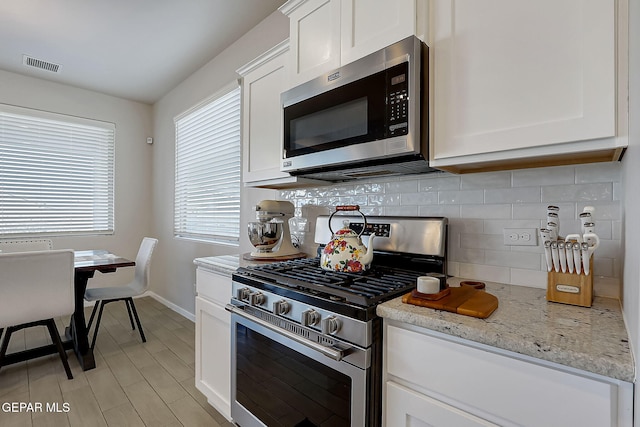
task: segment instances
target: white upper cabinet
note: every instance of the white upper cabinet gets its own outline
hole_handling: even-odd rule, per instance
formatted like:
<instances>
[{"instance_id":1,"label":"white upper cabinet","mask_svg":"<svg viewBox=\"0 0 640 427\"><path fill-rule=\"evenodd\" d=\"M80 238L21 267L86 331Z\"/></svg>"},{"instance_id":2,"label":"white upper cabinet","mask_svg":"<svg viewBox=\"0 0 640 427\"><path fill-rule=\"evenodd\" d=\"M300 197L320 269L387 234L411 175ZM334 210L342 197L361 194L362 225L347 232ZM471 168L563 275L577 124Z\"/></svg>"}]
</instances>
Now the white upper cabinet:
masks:
<instances>
[{"instance_id":1,"label":"white upper cabinet","mask_svg":"<svg viewBox=\"0 0 640 427\"><path fill-rule=\"evenodd\" d=\"M342 0L341 21L341 64L346 64L358 59L412 35L424 39L424 19L417 18L426 16L425 0L398 0L394 1L384 0Z\"/></svg>"},{"instance_id":2,"label":"white upper cabinet","mask_svg":"<svg viewBox=\"0 0 640 427\"><path fill-rule=\"evenodd\" d=\"M617 137L616 96L616 0L568 0L559 2L555 0L455 0L432 0L430 14L430 52L432 56L432 107L431 165L456 172L517 166L525 167L586 161L616 160L627 142Z\"/></svg>"},{"instance_id":3,"label":"white upper cabinet","mask_svg":"<svg viewBox=\"0 0 640 427\"><path fill-rule=\"evenodd\" d=\"M340 64L340 0L293 0L284 4L280 9L290 20L290 37L291 55L289 61L289 88L309 80L327 71L337 68Z\"/></svg>"},{"instance_id":4,"label":"white upper cabinet","mask_svg":"<svg viewBox=\"0 0 640 427\"><path fill-rule=\"evenodd\" d=\"M282 109L280 105L280 95L285 85L287 75L285 70L288 53L288 42L285 41L237 71L242 77L242 108L243 172L243 182L248 183L269 179L289 177L287 173L280 172L280 168L282 136Z\"/></svg>"},{"instance_id":5,"label":"white upper cabinet","mask_svg":"<svg viewBox=\"0 0 640 427\"><path fill-rule=\"evenodd\" d=\"M312 79L326 72L365 56L411 35L423 36L425 30L422 17L426 18L425 0L290 0L279 9L290 18L290 35L291 49L289 83L291 87Z\"/></svg>"},{"instance_id":6,"label":"white upper cabinet","mask_svg":"<svg viewBox=\"0 0 640 427\"><path fill-rule=\"evenodd\" d=\"M272 188L283 188L319 182L302 178L293 177L286 173L280 171L280 163L282 155L283 125L282 108L280 98L281 93L284 89L287 79L287 61L289 53L289 42L285 40L237 71L242 78L242 144L243 166L243 181L246 186Z\"/></svg>"}]
</instances>

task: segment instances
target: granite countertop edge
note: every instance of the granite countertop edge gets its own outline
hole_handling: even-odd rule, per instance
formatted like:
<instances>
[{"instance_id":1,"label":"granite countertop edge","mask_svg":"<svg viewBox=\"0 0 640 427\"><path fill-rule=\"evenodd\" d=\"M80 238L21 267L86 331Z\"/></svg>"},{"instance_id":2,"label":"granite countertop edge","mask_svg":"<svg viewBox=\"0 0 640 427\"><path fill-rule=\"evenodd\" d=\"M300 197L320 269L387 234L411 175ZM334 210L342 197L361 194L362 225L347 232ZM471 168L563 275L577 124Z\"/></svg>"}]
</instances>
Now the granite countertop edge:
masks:
<instances>
[{"instance_id":1,"label":"granite countertop edge","mask_svg":"<svg viewBox=\"0 0 640 427\"><path fill-rule=\"evenodd\" d=\"M196 266L217 273L230 277L237 269L240 265L240 257L237 255L225 255L221 256L202 257L194 259L193 262Z\"/></svg>"},{"instance_id":2,"label":"granite countertop edge","mask_svg":"<svg viewBox=\"0 0 640 427\"><path fill-rule=\"evenodd\" d=\"M619 300L596 297L591 308L573 306L545 301L547 292L543 289L487 282L486 291L498 297L499 308L485 320L439 310L402 303L402 296L386 302L377 306L377 314L383 318L421 327L455 337L501 349L627 382L634 382L635 370ZM461 279L452 278L448 281L450 286L458 286Z\"/></svg>"}]
</instances>

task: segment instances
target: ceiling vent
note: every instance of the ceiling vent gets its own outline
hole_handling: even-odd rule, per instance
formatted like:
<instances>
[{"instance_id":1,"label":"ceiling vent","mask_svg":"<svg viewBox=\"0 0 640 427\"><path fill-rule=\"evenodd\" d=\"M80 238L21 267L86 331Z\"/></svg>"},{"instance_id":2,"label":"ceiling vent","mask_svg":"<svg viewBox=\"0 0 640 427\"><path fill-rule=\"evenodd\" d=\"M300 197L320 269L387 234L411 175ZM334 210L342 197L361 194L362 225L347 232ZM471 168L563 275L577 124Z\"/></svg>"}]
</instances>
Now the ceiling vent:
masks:
<instances>
[{"instance_id":1,"label":"ceiling vent","mask_svg":"<svg viewBox=\"0 0 640 427\"><path fill-rule=\"evenodd\" d=\"M58 64L35 58L27 55L23 55L23 64L27 66L55 73L59 73L61 66Z\"/></svg>"}]
</instances>

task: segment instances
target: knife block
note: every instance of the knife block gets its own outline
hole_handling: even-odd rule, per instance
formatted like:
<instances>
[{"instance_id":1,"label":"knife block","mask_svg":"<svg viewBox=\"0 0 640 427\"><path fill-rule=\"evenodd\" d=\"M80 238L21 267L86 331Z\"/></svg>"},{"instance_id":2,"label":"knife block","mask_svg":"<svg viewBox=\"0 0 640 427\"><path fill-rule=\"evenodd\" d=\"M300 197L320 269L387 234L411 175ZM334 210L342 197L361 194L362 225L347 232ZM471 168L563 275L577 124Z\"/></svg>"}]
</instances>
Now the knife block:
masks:
<instances>
[{"instance_id":1,"label":"knife block","mask_svg":"<svg viewBox=\"0 0 640 427\"><path fill-rule=\"evenodd\" d=\"M583 271L579 274L572 274L552 271L548 273L548 278L546 299L549 301L585 307L591 307L593 300L593 256L590 260L589 274L585 275Z\"/></svg>"}]
</instances>

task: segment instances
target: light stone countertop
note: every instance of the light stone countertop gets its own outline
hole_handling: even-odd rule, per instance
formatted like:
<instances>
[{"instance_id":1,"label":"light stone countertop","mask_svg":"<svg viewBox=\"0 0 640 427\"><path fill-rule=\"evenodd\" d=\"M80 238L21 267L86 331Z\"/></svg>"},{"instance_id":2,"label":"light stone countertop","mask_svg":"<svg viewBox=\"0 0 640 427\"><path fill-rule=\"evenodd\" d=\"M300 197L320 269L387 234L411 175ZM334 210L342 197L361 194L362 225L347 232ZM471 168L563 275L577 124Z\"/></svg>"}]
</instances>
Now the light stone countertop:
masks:
<instances>
[{"instance_id":1,"label":"light stone countertop","mask_svg":"<svg viewBox=\"0 0 640 427\"><path fill-rule=\"evenodd\" d=\"M225 255L223 256L218 256L195 258L193 262L196 266L230 277L240 265L241 259L238 255Z\"/></svg>"},{"instance_id":2,"label":"light stone countertop","mask_svg":"<svg viewBox=\"0 0 640 427\"><path fill-rule=\"evenodd\" d=\"M486 320L402 303L401 296L377 306L377 314L383 318L421 327L460 338L613 378L633 383L635 376L634 366L619 300L596 297L591 308L580 307L546 301L546 290L542 289L486 282L486 291L498 298L500 306ZM449 286L458 286L461 279L449 278Z\"/></svg>"},{"instance_id":3,"label":"light stone countertop","mask_svg":"<svg viewBox=\"0 0 640 427\"><path fill-rule=\"evenodd\" d=\"M222 256L217 256L196 258L193 262L197 267L201 267L206 269L229 277L240 267L245 267L254 265L267 264L273 263L275 261L267 261L245 260L241 255L224 255Z\"/></svg>"}]
</instances>

